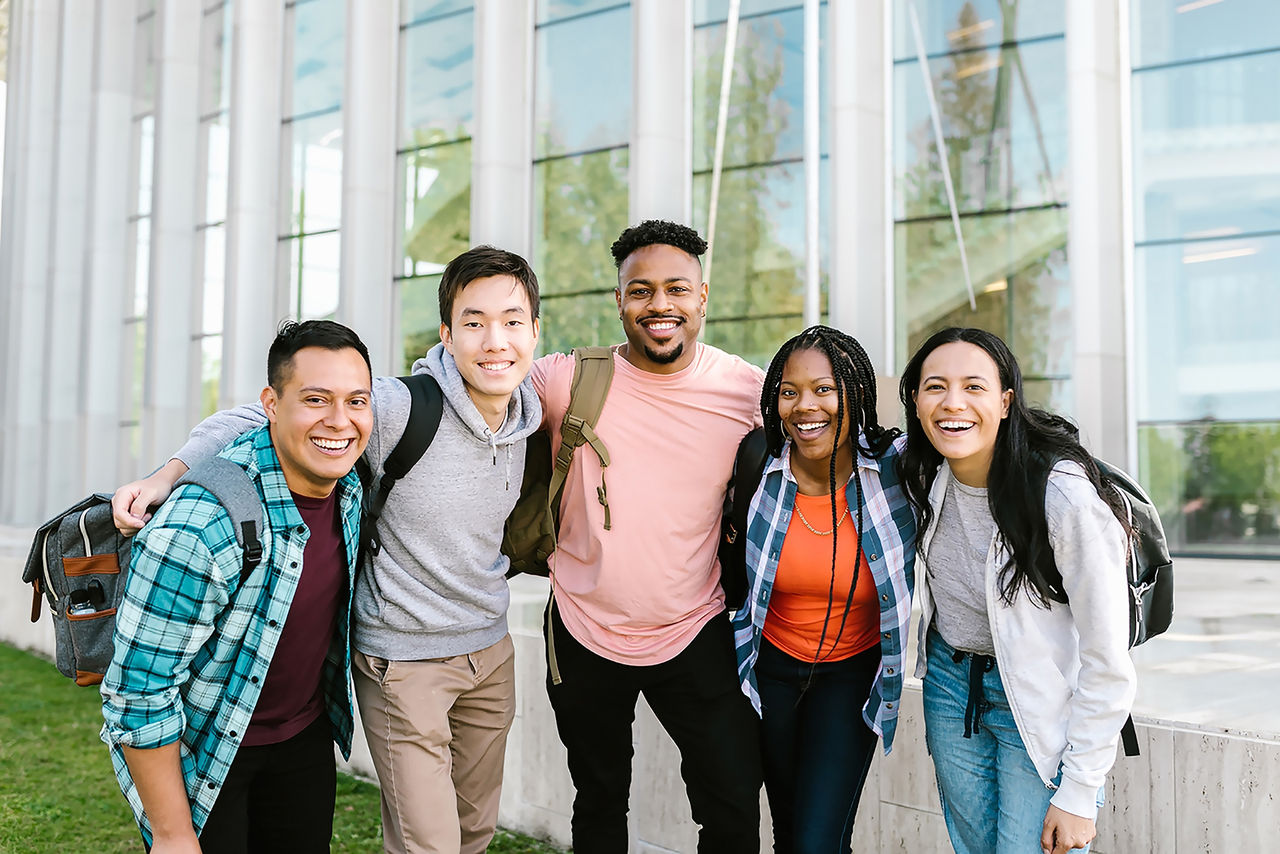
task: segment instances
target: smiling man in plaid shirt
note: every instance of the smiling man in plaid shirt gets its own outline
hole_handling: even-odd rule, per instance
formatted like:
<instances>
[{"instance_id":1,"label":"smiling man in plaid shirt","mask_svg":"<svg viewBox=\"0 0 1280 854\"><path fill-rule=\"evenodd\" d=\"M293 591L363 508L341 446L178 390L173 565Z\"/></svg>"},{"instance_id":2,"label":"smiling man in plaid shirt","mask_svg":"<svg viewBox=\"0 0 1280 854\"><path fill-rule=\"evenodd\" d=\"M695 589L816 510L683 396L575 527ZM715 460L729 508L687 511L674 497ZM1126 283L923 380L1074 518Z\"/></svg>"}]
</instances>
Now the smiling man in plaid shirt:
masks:
<instances>
[{"instance_id":1,"label":"smiling man in plaid shirt","mask_svg":"<svg viewBox=\"0 0 1280 854\"><path fill-rule=\"evenodd\" d=\"M268 385L260 397L270 423L233 441L220 455L243 467L260 492L265 517L262 562L241 582L242 555L227 512L205 488L189 484L179 488L138 536L117 621L114 658L102 685L105 723L101 737L109 744L117 776L152 852L329 851L335 786L333 741L349 756L352 733L348 625L359 521L360 488L351 468L364 450L372 428L370 356L354 332L329 320L282 325L268 356Z\"/></svg>"}]
</instances>

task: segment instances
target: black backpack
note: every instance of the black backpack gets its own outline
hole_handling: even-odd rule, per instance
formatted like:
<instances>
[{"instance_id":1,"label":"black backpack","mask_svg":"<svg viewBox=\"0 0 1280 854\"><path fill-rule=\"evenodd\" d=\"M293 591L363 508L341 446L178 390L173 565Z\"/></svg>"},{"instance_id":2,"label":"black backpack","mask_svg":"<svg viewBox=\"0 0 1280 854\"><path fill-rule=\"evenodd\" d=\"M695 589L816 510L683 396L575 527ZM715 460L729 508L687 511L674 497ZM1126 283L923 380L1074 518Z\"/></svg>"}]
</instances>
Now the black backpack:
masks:
<instances>
[{"instance_id":1,"label":"black backpack","mask_svg":"<svg viewBox=\"0 0 1280 854\"><path fill-rule=\"evenodd\" d=\"M750 501L759 485L768 456L764 427L750 431L740 442L725 498L718 555L721 569L721 581L727 609L735 611L744 606L748 588L745 560L746 534Z\"/></svg>"},{"instance_id":2,"label":"black backpack","mask_svg":"<svg viewBox=\"0 0 1280 854\"><path fill-rule=\"evenodd\" d=\"M570 391L569 406L561 426L561 452L552 459L549 437L543 431L529 437L520 496L505 524L501 551L510 559L509 577L523 572L546 577L549 573L548 560L555 547L560 495L576 448L587 443L596 451L603 467L609 466L609 453L594 431L613 376L613 355L610 347L574 348L575 368ZM411 410L405 431L386 461L382 477L376 480L363 455L355 466L364 487L361 539L361 554L376 555L381 546L376 526L391 489L421 458L433 441L443 413L443 392L434 377L424 373L399 378L411 391ZM596 493L605 510L605 529L610 528L607 495L603 482Z\"/></svg>"},{"instance_id":3,"label":"black backpack","mask_svg":"<svg viewBox=\"0 0 1280 854\"><path fill-rule=\"evenodd\" d=\"M58 670L84 687L100 683L112 659L115 616L124 594L133 540L122 536L113 523L109 493L94 493L38 527L23 573L23 581L33 586L31 622L39 621L42 597L47 600L55 628L55 654ZM174 484L194 483L206 489L217 498L230 516L238 545L243 549L241 585L262 560L263 507L257 488L243 468L227 459L215 456L192 469Z\"/></svg>"}]
</instances>

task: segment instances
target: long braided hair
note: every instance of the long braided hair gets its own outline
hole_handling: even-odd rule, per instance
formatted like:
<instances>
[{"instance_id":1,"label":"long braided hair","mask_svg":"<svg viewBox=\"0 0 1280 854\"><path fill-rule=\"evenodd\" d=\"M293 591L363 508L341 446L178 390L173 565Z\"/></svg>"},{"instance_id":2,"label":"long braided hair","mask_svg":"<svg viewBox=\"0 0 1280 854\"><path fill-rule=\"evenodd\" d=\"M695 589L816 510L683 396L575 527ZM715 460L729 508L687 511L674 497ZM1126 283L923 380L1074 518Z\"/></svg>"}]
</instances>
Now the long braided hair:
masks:
<instances>
[{"instance_id":1,"label":"long braided hair","mask_svg":"<svg viewBox=\"0 0 1280 854\"><path fill-rule=\"evenodd\" d=\"M853 478L857 500L855 565L854 572L833 644L827 655L833 653L843 632L851 608L861 566L864 498L861 480L856 472L858 454L879 459L901 432L897 427L885 428L878 423L875 373L866 351L855 338L829 326L815 325L784 343L770 363L762 388L761 409L768 452L775 457L780 457L787 437L781 421L778 406L783 371L791 354L811 350L822 353L830 362L838 393L835 432L839 438L846 416L850 421L849 437L854 464ZM828 478L832 527L832 556L827 611L814 660L815 664L820 660L834 603L838 535L836 465L838 448L834 443L829 461Z\"/></svg>"}]
</instances>

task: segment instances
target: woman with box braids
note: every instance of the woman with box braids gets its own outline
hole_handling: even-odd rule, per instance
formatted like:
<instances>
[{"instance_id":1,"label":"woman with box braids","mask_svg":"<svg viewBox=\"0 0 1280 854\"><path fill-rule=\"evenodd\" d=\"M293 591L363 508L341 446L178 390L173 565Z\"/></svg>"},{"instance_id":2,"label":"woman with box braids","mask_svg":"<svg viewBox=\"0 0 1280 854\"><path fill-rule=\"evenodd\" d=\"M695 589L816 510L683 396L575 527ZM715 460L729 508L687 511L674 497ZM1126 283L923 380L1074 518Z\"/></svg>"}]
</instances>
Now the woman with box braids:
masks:
<instances>
[{"instance_id":1,"label":"woman with box braids","mask_svg":"<svg viewBox=\"0 0 1280 854\"><path fill-rule=\"evenodd\" d=\"M910 597L916 520L897 479L896 459L902 448L899 429L882 427L877 417L876 375L864 348L852 337L828 326L814 326L786 342L771 361L762 390L761 405L766 458L760 484L738 482L734 489L754 489L746 532L747 601L733 619L741 679L762 717L762 754L777 854L848 852L852 823L878 735L891 747L902 683L902 645Z\"/></svg>"}]
</instances>

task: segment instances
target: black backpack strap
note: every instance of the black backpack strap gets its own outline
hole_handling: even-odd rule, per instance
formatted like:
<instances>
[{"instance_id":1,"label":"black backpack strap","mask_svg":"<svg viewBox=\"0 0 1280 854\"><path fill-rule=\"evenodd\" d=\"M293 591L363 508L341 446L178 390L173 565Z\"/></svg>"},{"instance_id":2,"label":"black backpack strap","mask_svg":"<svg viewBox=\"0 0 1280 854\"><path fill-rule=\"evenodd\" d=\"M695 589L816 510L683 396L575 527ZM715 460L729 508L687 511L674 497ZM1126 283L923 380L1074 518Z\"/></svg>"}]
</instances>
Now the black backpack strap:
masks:
<instances>
[{"instance_id":1,"label":"black backpack strap","mask_svg":"<svg viewBox=\"0 0 1280 854\"><path fill-rule=\"evenodd\" d=\"M722 539L720 552L721 582L726 598L726 607L736 611L745 601L747 590L745 559L745 540L751 499L759 485L769 455L763 427L752 430L742 439L737 452L730 487L731 496L726 502L722 524Z\"/></svg>"},{"instance_id":2,"label":"black backpack strap","mask_svg":"<svg viewBox=\"0 0 1280 854\"><path fill-rule=\"evenodd\" d=\"M373 474L363 456L356 466L364 487L361 527L361 554L377 555L382 545L376 527L388 497L396 482L408 473L424 454L434 438L443 415L443 393L436 379L427 372L399 378L409 390L411 398L410 414L403 434L383 465L383 473L375 488Z\"/></svg>"},{"instance_id":3,"label":"black backpack strap","mask_svg":"<svg viewBox=\"0 0 1280 854\"><path fill-rule=\"evenodd\" d=\"M1136 729L1131 715L1126 718L1126 721L1121 731L1121 738L1126 756L1136 756L1140 755L1139 745L1136 733Z\"/></svg>"},{"instance_id":4,"label":"black backpack strap","mask_svg":"<svg viewBox=\"0 0 1280 854\"><path fill-rule=\"evenodd\" d=\"M244 583L263 557L261 537L265 531L262 499L254 483L246 471L236 463L223 457L213 457L197 464L174 484L175 490L179 485L190 483L200 486L214 495L229 515L237 543L241 547L243 555L240 582Z\"/></svg>"}]
</instances>

